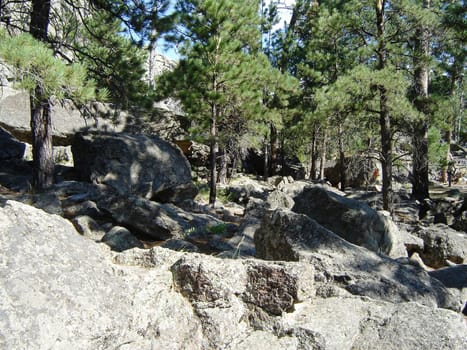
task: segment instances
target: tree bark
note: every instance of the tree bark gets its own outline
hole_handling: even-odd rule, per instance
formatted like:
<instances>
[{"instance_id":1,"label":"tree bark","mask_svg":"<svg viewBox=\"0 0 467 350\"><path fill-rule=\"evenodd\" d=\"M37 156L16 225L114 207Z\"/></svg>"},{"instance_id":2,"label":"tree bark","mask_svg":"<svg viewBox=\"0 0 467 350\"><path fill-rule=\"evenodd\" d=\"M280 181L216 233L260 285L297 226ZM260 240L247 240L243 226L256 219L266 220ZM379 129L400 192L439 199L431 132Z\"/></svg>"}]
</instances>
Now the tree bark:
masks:
<instances>
[{"instance_id":1,"label":"tree bark","mask_svg":"<svg viewBox=\"0 0 467 350\"><path fill-rule=\"evenodd\" d=\"M429 34L427 28L420 26L415 30L414 45L414 79L415 107L422 113L422 118L415 125L412 139L413 147L412 191L412 196L419 201L429 197L429 174L428 151L428 95L429 73L429 67L427 59L429 55ZM430 0L423 0L423 8L430 8Z\"/></svg>"},{"instance_id":2,"label":"tree bark","mask_svg":"<svg viewBox=\"0 0 467 350\"><path fill-rule=\"evenodd\" d=\"M323 141L321 149L320 171L319 178L320 180L324 180L325 178L325 173L327 146L326 147L327 141L327 133L325 129L323 132Z\"/></svg>"},{"instance_id":3,"label":"tree bark","mask_svg":"<svg viewBox=\"0 0 467 350\"><path fill-rule=\"evenodd\" d=\"M270 135L271 153L270 158L270 164L271 174L269 175L276 175L278 167L279 153L279 138L278 131L276 127L276 126L271 123L270 130L271 134Z\"/></svg>"},{"instance_id":4,"label":"tree bark","mask_svg":"<svg viewBox=\"0 0 467 350\"><path fill-rule=\"evenodd\" d=\"M33 152L33 186L37 189L45 189L53 184L54 167L52 137L52 128L50 112L50 100L44 95L42 86L39 83L30 97L32 142ZM42 41L47 41L50 10L51 5L50 0L32 0L32 9L30 23L30 32L33 37Z\"/></svg>"},{"instance_id":5,"label":"tree bark","mask_svg":"<svg viewBox=\"0 0 467 350\"><path fill-rule=\"evenodd\" d=\"M268 143L266 142L264 142L264 154L263 173L263 180L266 182L269 176L269 160Z\"/></svg>"},{"instance_id":6,"label":"tree bark","mask_svg":"<svg viewBox=\"0 0 467 350\"><path fill-rule=\"evenodd\" d=\"M381 140L382 170L383 209L385 210L392 211L393 196L392 183L392 146L391 123L387 98L387 91L385 87L381 85L377 86L379 94L380 105L379 116ZM378 64L378 70L382 70L386 68L387 60L387 50L384 36L385 28L384 14L385 8L385 0L376 0L375 8L376 12L376 18L377 36L378 44L377 48Z\"/></svg>"},{"instance_id":7,"label":"tree bark","mask_svg":"<svg viewBox=\"0 0 467 350\"><path fill-rule=\"evenodd\" d=\"M343 139L343 131L341 125L339 125L338 128L338 137L339 159L339 163L340 183L340 187L341 191L345 191L346 185L346 164L344 148Z\"/></svg>"},{"instance_id":8,"label":"tree bark","mask_svg":"<svg viewBox=\"0 0 467 350\"><path fill-rule=\"evenodd\" d=\"M312 135L311 147L310 164L310 179L312 180L316 180L316 164L318 156L317 153L317 133L316 128L313 128Z\"/></svg>"},{"instance_id":9,"label":"tree bark","mask_svg":"<svg viewBox=\"0 0 467 350\"><path fill-rule=\"evenodd\" d=\"M209 204L213 206L215 205L217 188L216 182L217 176L217 152L218 148L217 137L217 128L216 119L214 116L211 120L211 124L210 135L211 139L210 144L210 167L211 165L210 174L210 187L209 200ZM213 116L217 115L216 106L213 106Z\"/></svg>"},{"instance_id":10,"label":"tree bark","mask_svg":"<svg viewBox=\"0 0 467 350\"><path fill-rule=\"evenodd\" d=\"M442 182L445 183L448 181L448 167L449 163L451 160L451 152L452 132L452 128L450 124L447 131L446 136L447 150L445 155L444 164L442 168L441 179Z\"/></svg>"},{"instance_id":11,"label":"tree bark","mask_svg":"<svg viewBox=\"0 0 467 350\"><path fill-rule=\"evenodd\" d=\"M220 163L218 175L217 180L217 182L221 184L225 184L227 183L228 163L228 157L227 152L224 147L221 152Z\"/></svg>"}]
</instances>

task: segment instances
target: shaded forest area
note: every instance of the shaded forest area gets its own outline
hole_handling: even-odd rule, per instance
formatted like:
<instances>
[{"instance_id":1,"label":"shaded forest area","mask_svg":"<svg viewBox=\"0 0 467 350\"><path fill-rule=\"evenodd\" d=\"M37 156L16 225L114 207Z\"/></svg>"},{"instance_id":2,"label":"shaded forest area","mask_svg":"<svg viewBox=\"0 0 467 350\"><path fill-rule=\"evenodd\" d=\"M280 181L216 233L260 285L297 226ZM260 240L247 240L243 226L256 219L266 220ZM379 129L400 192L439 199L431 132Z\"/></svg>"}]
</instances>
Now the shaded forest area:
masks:
<instances>
[{"instance_id":1,"label":"shaded forest area","mask_svg":"<svg viewBox=\"0 0 467 350\"><path fill-rule=\"evenodd\" d=\"M30 1L2 0L0 4L0 57L15 68L18 86L30 92L34 166L34 186L39 189L49 187L53 181L52 138L50 99L71 99L86 115L90 101L105 101L133 113L148 114L156 100L171 97L180 100L190 125L186 137L208 144L210 152L210 204L216 201L216 182L225 182L241 150L255 148L264 156L263 177L280 173L286 159L295 159L306 165L310 179L325 179L324 169L327 160L336 160L340 170L340 188L347 186L346 172L354 159L381 163L383 206L390 211L392 204L394 168L406 168L403 172L410 181L414 198L421 200L429 197L429 179L447 181L450 165L451 145L463 146L466 141L464 119L466 23L464 1L406 0L397 1L379 0L372 1L298 0L290 9L292 18L284 24L279 17L280 1L188 0L169 1L85 0ZM180 58L177 68L156 79L146 77L147 54L160 38L179 51Z\"/></svg>"}]
</instances>

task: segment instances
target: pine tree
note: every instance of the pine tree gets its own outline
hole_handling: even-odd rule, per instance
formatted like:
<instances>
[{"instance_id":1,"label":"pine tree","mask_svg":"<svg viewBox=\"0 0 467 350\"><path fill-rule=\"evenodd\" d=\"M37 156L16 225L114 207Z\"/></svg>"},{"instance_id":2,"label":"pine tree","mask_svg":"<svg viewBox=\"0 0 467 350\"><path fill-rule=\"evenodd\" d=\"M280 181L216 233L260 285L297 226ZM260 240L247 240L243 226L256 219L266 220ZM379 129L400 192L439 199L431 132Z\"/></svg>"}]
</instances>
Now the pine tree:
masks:
<instances>
[{"instance_id":1,"label":"pine tree","mask_svg":"<svg viewBox=\"0 0 467 350\"><path fill-rule=\"evenodd\" d=\"M261 39L260 35L259 2L255 0L239 2L231 0L186 0L177 2L176 9L180 16L178 35L173 35L171 39L178 42L182 58L175 71L167 75L160 81L159 86L165 86L167 91L173 91L182 102L185 110L190 116L194 124L198 126L201 134L210 141L210 204L214 205L216 198L216 185L217 173L216 169L219 141L223 139L222 128L238 118L246 125L261 117L264 75L268 74L268 61L260 52Z\"/></svg>"}]
</instances>

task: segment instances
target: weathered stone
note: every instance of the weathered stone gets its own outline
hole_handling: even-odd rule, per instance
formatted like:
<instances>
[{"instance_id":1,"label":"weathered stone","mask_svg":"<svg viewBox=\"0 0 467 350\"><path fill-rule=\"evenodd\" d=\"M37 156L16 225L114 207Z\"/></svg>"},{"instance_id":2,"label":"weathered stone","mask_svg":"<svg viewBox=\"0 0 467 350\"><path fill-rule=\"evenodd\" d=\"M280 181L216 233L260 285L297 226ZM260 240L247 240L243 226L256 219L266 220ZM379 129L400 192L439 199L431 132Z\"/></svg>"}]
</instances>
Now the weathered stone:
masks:
<instances>
[{"instance_id":1,"label":"weathered stone","mask_svg":"<svg viewBox=\"0 0 467 350\"><path fill-rule=\"evenodd\" d=\"M325 286L332 284L353 294L367 296L375 299L393 302L413 301L430 306L437 306L457 310L460 302L439 282L431 277L423 270L414 266L401 264L393 260L352 244L344 240L320 225L315 221L304 215L278 209L265 215L260 228L255 232L256 257L269 260L306 261L313 265L317 274L322 276L321 283Z\"/></svg>"},{"instance_id":2,"label":"weathered stone","mask_svg":"<svg viewBox=\"0 0 467 350\"><path fill-rule=\"evenodd\" d=\"M25 144L17 140L9 133L0 127L0 160L18 159L22 159L25 152L26 146Z\"/></svg>"},{"instance_id":3,"label":"weathered stone","mask_svg":"<svg viewBox=\"0 0 467 350\"><path fill-rule=\"evenodd\" d=\"M158 247L146 250L135 248L119 253L112 252L103 244L97 244L80 236L68 221L18 202L1 200L0 208L0 348L11 349L152 349L185 350L291 349L347 350L356 349L389 349L413 350L435 349L464 350L467 326L461 316L453 312L406 302L395 304L358 297L347 294L322 298L316 288L320 288L322 272L317 271L307 262L276 262L223 259L192 253L181 253Z\"/></svg>"},{"instance_id":4,"label":"weathered stone","mask_svg":"<svg viewBox=\"0 0 467 350\"><path fill-rule=\"evenodd\" d=\"M305 214L316 221L320 224L351 243L357 244L376 252L381 252L391 257L407 256L407 254L402 237L399 232L397 227L390 218L372 209L367 205L358 201L343 197L323 186L309 186L302 189L304 190L294 197L295 204L292 210L298 213Z\"/></svg>"},{"instance_id":5,"label":"weathered stone","mask_svg":"<svg viewBox=\"0 0 467 350\"><path fill-rule=\"evenodd\" d=\"M448 310L434 309L412 302L400 304L395 304L377 301L370 301L366 298L357 299L353 298L333 297L324 299L318 299L309 304L305 303L298 305L295 313L284 314L284 334L302 334L302 349L323 349L327 350L356 349L368 350L381 349L392 350L455 349L462 350L465 346L466 338L464 328L458 314Z\"/></svg>"},{"instance_id":6,"label":"weathered stone","mask_svg":"<svg viewBox=\"0 0 467 350\"><path fill-rule=\"evenodd\" d=\"M269 192L273 191L273 187L255 180L243 176L241 177L232 179L227 189L229 194L235 202L243 204L247 204L251 197L257 198L265 200L267 197Z\"/></svg>"},{"instance_id":7,"label":"weathered stone","mask_svg":"<svg viewBox=\"0 0 467 350\"><path fill-rule=\"evenodd\" d=\"M102 228L94 219L90 217L85 215L74 217L71 221L74 226L79 233L88 238L100 241L105 234L105 232Z\"/></svg>"},{"instance_id":8,"label":"weathered stone","mask_svg":"<svg viewBox=\"0 0 467 350\"><path fill-rule=\"evenodd\" d=\"M191 305L177 293L172 291L172 279L168 268L157 270L112 265L108 249L84 238L76 232L70 222L55 215L49 215L38 209L13 201L2 201L0 205L0 245L2 253L0 257L0 349L41 349L50 348L73 349L107 349L111 348L132 349L202 349L204 342L199 320L194 316Z\"/></svg>"},{"instance_id":9,"label":"weathered stone","mask_svg":"<svg viewBox=\"0 0 467 350\"><path fill-rule=\"evenodd\" d=\"M446 261L448 260L457 264L461 264L467 262L467 236L465 233L459 232L443 224L438 224L427 227L420 227L413 233L424 240L424 248L419 253L425 264L434 268L440 268L448 265Z\"/></svg>"},{"instance_id":10,"label":"weathered stone","mask_svg":"<svg viewBox=\"0 0 467 350\"><path fill-rule=\"evenodd\" d=\"M455 265L428 272L430 275L440 281L448 288L451 290L457 290L460 295L463 304L461 308L462 313L467 316L467 267L466 263L461 265Z\"/></svg>"},{"instance_id":11,"label":"weathered stone","mask_svg":"<svg viewBox=\"0 0 467 350\"><path fill-rule=\"evenodd\" d=\"M82 215L88 216L94 218L98 218L103 216L102 211L98 208L96 202L89 200L84 200L84 202L74 203L63 208L64 216L70 218L78 216L84 216Z\"/></svg>"},{"instance_id":12,"label":"weathered stone","mask_svg":"<svg viewBox=\"0 0 467 350\"><path fill-rule=\"evenodd\" d=\"M141 241L136 238L128 229L119 226L115 226L102 237L101 241L110 247L113 251L120 252L130 249L135 248L143 248L144 246Z\"/></svg>"},{"instance_id":13,"label":"weathered stone","mask_svg":"<svg viewBox=\"0 0 467 350\"><path fill-rule=\"evenodd\" d=\"M199 248L195 245L187 241L182 239L178 239L174 238L175 239L169 239L162 243L160 246L164 248L170 249L175 251L188 252L199 252Z\"/></svg>"},{"instance_id":14,"label":"weathered stone","mask_svg":"<svg viewBox=\"0 0 467 350\"><path fill-rule=\"evenodd\" d=\"M266 202L268 206L268 209L275 209L279 208L290 209L295 205L294 200L289 196L285 193L277 190L272 192L268 195Z\"/></svg>"},{"instance_id":15,"label":"weathered stone","mask_svg":"<svg viewBox=\"0 0 467 350\"><path fill-rule=\"evenodd\" d=\"M150 137L143 135L115 134L93 135L80 135L76 137L72 147L75 163L75 167L80 175L82 180L105 184L112 187L122 195L132 194L162 202L176 202L194 198L196 191L192 182L190 165L179 148L157 137Z\"/></svg>"},{"instance_id":16,"label":"weathered stone","mask_svg":"<svg viewBox=\"0 0 467 350\"><path fill-rule=\"evenodd\" d=\"M129 228L135 232L143 233L147 235L160 240L164 240L172 238L182 238L194 232L206 230L207 227L218 225L222 222L212 216L204 214L189 213L171 204L163 204L155 202L139 197L133 196L125 197L109 195L98 200L97 204L100 209L108 213L116 222Z\"/></svg>"}]
</instances>

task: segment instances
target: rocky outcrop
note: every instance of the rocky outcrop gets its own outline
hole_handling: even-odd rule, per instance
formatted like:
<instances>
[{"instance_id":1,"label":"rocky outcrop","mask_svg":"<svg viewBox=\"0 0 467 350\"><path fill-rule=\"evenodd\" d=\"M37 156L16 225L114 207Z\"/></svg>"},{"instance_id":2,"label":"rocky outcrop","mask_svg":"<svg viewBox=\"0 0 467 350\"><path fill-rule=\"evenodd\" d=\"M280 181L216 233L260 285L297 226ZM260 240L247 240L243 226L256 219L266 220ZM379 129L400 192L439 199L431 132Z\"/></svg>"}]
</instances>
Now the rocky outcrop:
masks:
<instances>
[{"instance_id":1,"label":"rocky outcrop","mask_svg":"<svg viewBox=\"0 0 467 350\"><path fill-rule=\"evenodd\" d=\"M52 100L52 111L51 111L53 142L55 146L64 146L71 145L74 135L78 132L92 131L97 132L124 132L156 134L167 139L186 134L182 127L184 114L178 102L171 99L167 99L154 104L154 110L150 114L139 111L124 112L114 105L101 103L90 103L85 109L79 110L72 102L67 100L60 102ZM14 74L10 67L0 60L0 83L1 87L0 102L0 126L9 132L17 139L23 142L31 143L30 119L31 117L29 95L23 91L14 88ZM161 55L155 54L148 63L148 75L153 79L155 74L161 74L164 70L173 69L176 63L167 59Z\"/></svg>"},{"instance_id":2,"label":"rocky outcrop","mask_svg":"<svg viewBox=\"0 0 467 350\"><path fill-rule=\"evenodd\" d=\"M25 144L17 140L9 133L2 128L0 128L0 161L4 160L17 159L22 159L25 152L26 146Z\"/></svg>"},{"instance_id":3,"label":"rocky outcrop","mask_svg":"<svg viewBox=\"0 0 467 350\"><path fill-rule=\"evenodd\" d=\"M68 221L56 216L14 201L2 201L0 205L0 245L2 252L0 259L0 349L33 349L56 348L79 349L107 349L112 348L141 349L157 348L162 349L200 349L203 342L202 328L191 307L180 294L172 292L172 277L168 269L152 270L120 267L111 263L109 249L104 245L99 245L79 235Z\"/></svg>"},{"instance_id":4,"label":"rocky outcrop","mask_svg":"<svg viewBox=\"0 0 467 350\"><path fill-rule=\"evenodd\" d=\"M143 135L115 134L88 135L79 134L75 139L72 148L75 164L75 168L82 180L105 184L113 188L122 195L128 195L132 194L161 202L176 202L193 198L196 193L191 177L191 167L179 148L157 137L151 137Z\"/></svg>"},{"instance_id":5,"label":"rocky outcrop","mask_svg":"<svg viewBox=\"0 0 467 350\"><path fill-rule=\"evenodd\" d=\"M37 349L50 348L85 349L229 349L321 349L325 350L376 349L437 349L462 350L465 344L466 325L462 317L454 312L412 302L392 303L354 296L344 291L339 295L327 296L319 291L321 273L308 262L276 262L222 259L191 253L180 253L157 247L148 250L132 249L113 254L104 244L97 244L80 236L66 220L14 201L1 201L0 206L0 298L2 306L0 314L0 347L7 349Z\"/></svg>"},{"instance_id":6,"label":"rocky outcrop","mask_svg":"<svg viewBox=\"0 0 467 350\"><path fill-rule=\"evenodd\" d=\"M438 268L448 266L447 260L457 264L467 263L467 236L465 233L457 231L444 224L439 224L426 227L420 227L413 233L424 241L424 246L423 250L418 252L424 263L433 268Z\"/></svg>"},{"instance_id":7,"label":"rocky outcrop","mask_svg":"<svg viewBox=\"0 0 467 350\"><path fill-rule=\"evenodd\" d=\"M455 265L428 272L431 276L442 282L444 286L449 289L460 294L460 298L464 304L462 308L463 314L467 316L467 267L466 263L461 265Z\"/></svg>"},{"instance_id":8,"label":"rocky outcrop","mask_svg":"<svg viewBox=\"0 0 467 350\"><path fill-rule=\"evenodd\" d=\"M292 209L295 212L304 214L315 220L321 225L348 241L376 252L381 252L391 257L396 257L407 256L402 236L397 227L388 216L374 210L364 203L341 196L334 191L330 190L326 187L318 185L311 185L306 187L295 196L293 197L295 204Z\"/></svg>"},{"instance_id":9,"label":"rocky outcrop","mask_svg":"<svg viewBox=\"0 0 467 350\"><path fill-rule=\"evenodd\" d=\"M113 220L120 224L158 240L164 240L172 238L184 238L191 234L197 233L206 229L211 226L215 226L221 223L219 220L212 216L204 214L190 213L174 205L155 202L136 196L131 196L127 197L108 194L107 196L103 196L98 200L97 205L111 216Z\"/></svg>"},{"instance_id":10,"label":"rocky outcrop","mask_svg":"<svg viewBox=\"0 0 467 350\"><path fill-rule=\"evenodd\" d=\"M460 309L460 302L439 282L431 277L420 268L414 266L401 264L389 258L379 255L364 248L349 243L320 225L315 221L304 215L280 209L267 213L263 219L261 226L255 233L256 257L269 260L302 261L307 262L314 266L316 272L315 281L319 280L321 293L331 296L341 289L355 295L367 296L375 299L394 302L414 301L425 305L449 308L456 310Z\"/></svg>"}]
</instances>

